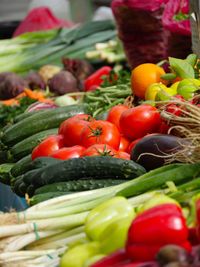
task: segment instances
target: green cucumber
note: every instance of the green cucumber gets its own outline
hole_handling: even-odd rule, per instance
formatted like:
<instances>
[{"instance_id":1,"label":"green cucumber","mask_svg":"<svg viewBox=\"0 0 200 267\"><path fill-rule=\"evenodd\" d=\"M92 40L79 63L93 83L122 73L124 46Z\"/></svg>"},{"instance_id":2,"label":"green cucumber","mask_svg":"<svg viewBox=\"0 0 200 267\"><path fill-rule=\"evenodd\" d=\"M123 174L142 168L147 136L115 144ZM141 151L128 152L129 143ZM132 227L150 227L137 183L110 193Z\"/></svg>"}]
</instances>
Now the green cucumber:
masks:
<instances>
[{"instance_id":1,"label":"green cucumber","mask_svg":"<svg viewBox=\"0 0 200 267\"><path fill-rule=\"evenodd\" d=\"M16 177L23 174L29 170L31 169L31 162L32 164L31 154L28 155L22 158L14 164L10 171L11 175L14 177Z\"/></svg>"},{"instance_id":2,"label":"green cucumber","mask_svg":"<svg viewBox=\"0 0 200 267\"><path fill-rule=\"evenodd\" d=\"M10 184L10 171L13 166L13 164L11 163L4 163L6 164L1 164L0 167L0 182L8 185Z\"/></svg>"},{"instance_id":3,"label":"green cucumber","mask_svg":"<svg viewBox=\"0 0 200 267\"><path fill-rule=\"evenodd\" d=\"M53 135L58 133L58 128L53 128L55 129L50 129L43 131L37 133L24 139L13 146L12 146L8 152L8 158L14 159L12 160L15 161L15 162L20 159L29 154L32 153L33 149L38 145L48 136Z\"/></svg>"},{"instance_id":4,"label":"green cucumber","mask_svg":"<svg viewBox=\"0 0 200 267\"><path fill-rule=\"evenodd\" d=\"M57 158L49 157L38 157L40 158L36 158L32 163L32 169L37 169L45 167L49 165L55 164L61 162L62 160Z\"/></svg>"},{"instance_id":5,"label":"green cucumber","mask_svg":"<svg viewBox=\"0 0 200 267\"><path fill-rule=\"evenodd\" d=\"M26 185L23 181L23 180L22 176L18 176L14 182L12 187L11 187L14 193L18 195L19 196L24 197L26 190Z\"/></svg>"},{"instance_id":6,"label":"green cucumber","mask_svg":"<svg viewBox=\"0 0 200 267\"><path fill-rule=\"evenodd\" d=\"M1 137L1 142L7 146L11 146L34 134L45 130L54 128L59 127L60 124L65 120L72 116L79 114L87 113L88 111L88 105L83 104L77 105L79 104L75 105L71 105L67 106L59 107L55 109L47 109L43 111L45 112L35 114L16 123L10 127L5 131Z\"/></svg>"},{"instance_id":7,"label":"green cucumber","mask_svg":"<svg viewBox=\"0 0 200 267\"><path fill-rule=\"evenodd\" d=\"M116 185L125 182L124 180L103 179L97 179L99 180L93 179L80 179L82 180L77 180L62 182L45 185L37 189L36 190L34 194L40 194L50 192L75 192L91 190L101 188Z\"/></svg>"},{"instance_id":8,"label":"green cucumber","mask_svg":"<svg viewBox=\"0 0 200 267\"><path fill-rule=\"evenodd\" d=\"M24 178L23 179L26 184L34 184L37 188L43 185L50 184L57 182L62 182L70 180L85 179L108 179L106 178L115 179L124 179L126 180L133 179L145 173L146 171L142 166L132 161L119 158L115 158L103 156L95 156L91 157L86 157L74 158L62 161L39 169L34 173L29 174L31 171L24 174Z\"/></svg>"},{"instance_id":9,"label":"green cucumber","mask_svg":"<svg viewBox=\"0 0 200 267\"><path fill-rule=\"evenodd\" d=\"M7 163L8 163L7 153L6 149L4 152L4 150L0 150L0 164Z\"/></svg>"}]
</instances>

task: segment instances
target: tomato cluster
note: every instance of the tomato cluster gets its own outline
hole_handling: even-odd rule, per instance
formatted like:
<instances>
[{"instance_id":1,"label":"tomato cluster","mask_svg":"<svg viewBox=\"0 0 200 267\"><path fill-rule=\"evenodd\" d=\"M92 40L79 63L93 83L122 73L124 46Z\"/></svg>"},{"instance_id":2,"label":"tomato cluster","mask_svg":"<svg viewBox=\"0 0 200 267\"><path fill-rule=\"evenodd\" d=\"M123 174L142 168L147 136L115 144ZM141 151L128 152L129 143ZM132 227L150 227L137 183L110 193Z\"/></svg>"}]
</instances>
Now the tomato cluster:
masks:
<instances>
[{"instance_id":1,"label":"tomato cluster","mask_svg":"<svg viewBox=\"0 0 200 267\"><path fill-rule=\"evenodd\" d=\"M63 122L60 126L57 134L48 137L35 148L32 153L32 160L38 157L47 156L58 158L64 160L71 158L89 156L100 155L116 157L127 159L130 159L130 153L136 142L148 134L159 133L161 125L161 120L160 115L156 108L150 105L145 104L131 108L124 105L119 105L112 107L106 120L96 120L88 114L82 114L73 116Z\"/></svg>"}]
</instances>

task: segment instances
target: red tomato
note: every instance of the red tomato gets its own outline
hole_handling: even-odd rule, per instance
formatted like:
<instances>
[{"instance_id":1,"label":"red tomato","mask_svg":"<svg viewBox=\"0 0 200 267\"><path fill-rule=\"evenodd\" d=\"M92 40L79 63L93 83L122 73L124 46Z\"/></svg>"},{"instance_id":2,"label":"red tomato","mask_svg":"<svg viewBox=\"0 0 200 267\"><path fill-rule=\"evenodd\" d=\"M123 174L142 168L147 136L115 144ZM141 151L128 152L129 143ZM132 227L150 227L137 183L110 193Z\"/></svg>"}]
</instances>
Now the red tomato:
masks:
<instances>
[{"instance_id":1,"label":"red tomato","mask_svg":"<svg viewBox=\"0 0 200 267\"><path fill-rule=\"evenodd\" d=\"M120 143L118 151L120 151L129 152L127 151L129 146L131 142L130 139L123 135L121 135L120 138Z\"/></svg>"},{"instance_id":2,"label":"red tomato","mask_svg":"<svg viewBox=\"0 0 200 267\"><path fill-rule=\"evenodd\" d=\"M90 115L84 114L81 114L74 116L66 120L60 125L59 129L59 133L62 133L63 131L64 138L64 142L66 146L71 146L69 147L76 145L80 145L80 134L82 129L92 121L94 121L94 120Z\"/></svg>"},{"instance_id":3,"label":"red tomato","mask_svg":"<svg viewBox=\"0 0 200 267\"><path fill-rule=\"evenodd\" d=\"M107 121L109 121L117 126L121 133L121 131L119 123L119 119L121 115L125 110L130 109L128 106L122 105L117 105L113 107L112 107L109 112L108 114Z\"/></svg>"},{"instance_id":4,"label":"red tomato","mask_svg":"<svg viewBox=\"0 0 200 267\"><path fill-rule=\"evenodd\" d=\"M126 152L122 151L118 151L116 155L113 157L118 158L120 158L128 160L130 160L130 154Z\"/></svg>"},{"instance_id":5,"label":"red tomato","mask_svg":"<svg viewBox=\"0 0 200 267\"><path fill-rule=\"evenodd\" d=\"M151 133L153 134L148 134L142 137L136 139L131 142L127 150L127 151L130 155L133 148L139 140L140 140L148 136L154 135L157 134L161 134L159 133Z\"/></svg>"},{"instance_id":6,"label":"red tomato","mask_svg":"<svg viewBox=\"0 0 200 267\"><path fill-rule=\"evenodd\" d=\"M102 155L103 156L113 156L117 154L117 151L112 147L106 144L97 144L93 145L89 147L85 150L81 156L81 157L90 156Z\"/></svg>"},{"instance_id":7,"label":"red tomato","mask_svg":"<svg viewBox=\"0 0 200 267\"><path fill-rule=\"evenodd\" d=\"M32 154L32 160L33 160L39 157L45 157L50 156L48 155L54 151L58 150L63 147L64 147L64 136L59 134L57 134L49 136L44 140L37 146L33 149Z\"/></svg>"},{"instance_id":8,"label":"red tomato","mask_svg":"<svg viewBox=\"0 0 200 267\"><path fill-rule=\"evenodd\" d=\"M95 144L107 144L114 148L114 149L118 150L120 142L120 133L116 126L113 124L107 121L102 120L98 120L98 121L91 122L90 124L84 127L80 135L81 145L88 147Z\"/></svg>"},{"instance_id":9,"label":"red tomato","mask_svg":"<svg viewBox=\"0 0 200 267\"><path fill-rule=\"evenodd\" d=\"M161 123L161 120L160 115L156 108L151 105L147 104L143 104L129 109L123 112L120 117L120 127L122 131L122 133L128 137L133 140L144 136L144 135L159 131Z\"/></svg>"},{"instance_id":10,"label":"red tomato","mask_svg":"<svg viewBox=\"0 0 200 267\"><path fill-rule=\"evenodd\" d=\"M49 157L57 158L63 160L65 160L71 158L78 158L82 155L86 148L82 146L78 145L74 145L76 146L68 147L64 147L60 149L49 154Z\"/></svg>"},{"instance_id":11,"label":"red tomato","mask_svg":"<svg viewBox=\"0 0 200 267\"><path fill-rule=\"evenodd\" d=\"M137 142L143 138L144 137L139 137L141 138L138 138L132 141L129 146L127 150L128 153L130 154L133 148Z\"/></svg>"}]
</instances>

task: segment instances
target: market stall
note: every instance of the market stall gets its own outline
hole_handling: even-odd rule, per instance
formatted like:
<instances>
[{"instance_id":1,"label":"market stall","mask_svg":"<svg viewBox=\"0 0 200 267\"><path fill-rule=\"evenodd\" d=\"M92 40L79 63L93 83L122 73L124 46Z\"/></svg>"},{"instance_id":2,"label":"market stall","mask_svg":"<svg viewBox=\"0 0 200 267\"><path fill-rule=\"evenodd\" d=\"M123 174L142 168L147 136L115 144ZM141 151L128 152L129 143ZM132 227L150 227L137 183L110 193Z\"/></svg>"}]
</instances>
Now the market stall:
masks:
<instances>
[{"instance_id":1,"label":"market stall","mask_svg":"<svg viewBox=\"0 0 200 267\"><path fill-rule=\"evenodd\" d=\"M56 17L48 7L35 7L17 27L10 38L0 40L0 227L0 266L53 267L151 267L196 267L200 266L199 256L200 240L200 119L199 95L200 89L200 66L197 41L195 37L195 19L190 15L197 11L192 1L131 1L115 0L108 3L114 19L104 20L91 20L83 23L67 22Z\"/></svg>"}]
</instances>

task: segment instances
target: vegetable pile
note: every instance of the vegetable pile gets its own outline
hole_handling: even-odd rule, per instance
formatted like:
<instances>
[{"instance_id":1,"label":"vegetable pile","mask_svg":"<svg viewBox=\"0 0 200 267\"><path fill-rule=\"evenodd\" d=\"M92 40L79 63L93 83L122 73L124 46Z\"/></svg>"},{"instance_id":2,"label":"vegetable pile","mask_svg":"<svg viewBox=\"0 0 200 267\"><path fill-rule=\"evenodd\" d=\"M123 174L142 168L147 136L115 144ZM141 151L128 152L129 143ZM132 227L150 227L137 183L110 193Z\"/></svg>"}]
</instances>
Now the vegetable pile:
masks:
<instances>
[{"instance_id":1,"label":"vegetable pile","mask_svg":"<svg viewBox=\"0 0 200 267\"><path fill-rule=\"evenodd\" d=\"M196 54L190 54L184 59L172 57L158 63L143 63L130 70L118 69L118 65L109 65L113 50L110 39L115 38L116 32L115 25L110 21L102 21L74 27L70 29L64 28L46 32L50 36L39 44L33 44L26 40L26 36L40 36L40 32L29 35L23 34L11 40L10 44L23 39L28 42L28 47L24 47L24 53L13 53L8 57L12 60L3 71L0 87L2 91L2 108L21 109L13 118L5 118L2 125L0 140L0 182L9 185L15 194L26 199L29 206L25 211L0 213L0 266L22 266L99 267L140 267L199 266L200 237L199 224L200 199L199 124L199 95L200 85L199 74L200 64ZM11 98L4 93L6 87L5 75L15 76L19 86L10 85L18 94ZM106 65L97 67L85 58L88 51L89 56L96 59L104 53L108 56ZM66 98L72 98L69 106ZM38 87L32 84L37 80ZM98 43L97 51L93 46ZM20 81L28 84L27 88ZM31 102L23 103L28 98ZM18 60L12 61L14 55ZM34 72L29 72L31 67Z\"/></svg>"}]
</instances>

